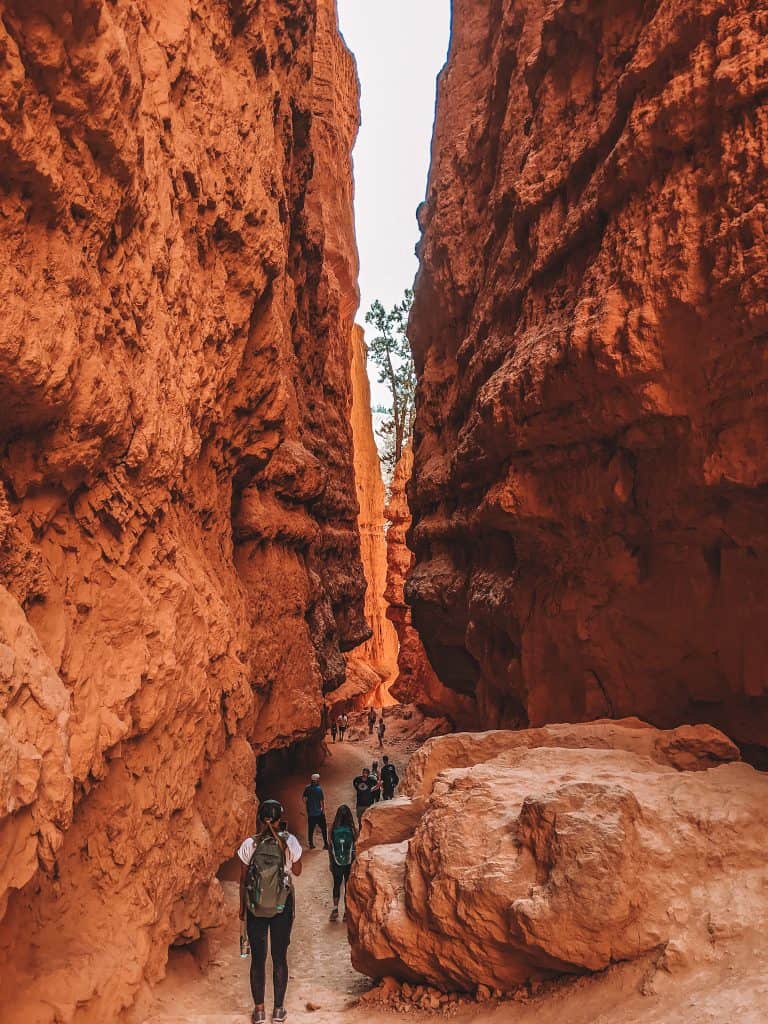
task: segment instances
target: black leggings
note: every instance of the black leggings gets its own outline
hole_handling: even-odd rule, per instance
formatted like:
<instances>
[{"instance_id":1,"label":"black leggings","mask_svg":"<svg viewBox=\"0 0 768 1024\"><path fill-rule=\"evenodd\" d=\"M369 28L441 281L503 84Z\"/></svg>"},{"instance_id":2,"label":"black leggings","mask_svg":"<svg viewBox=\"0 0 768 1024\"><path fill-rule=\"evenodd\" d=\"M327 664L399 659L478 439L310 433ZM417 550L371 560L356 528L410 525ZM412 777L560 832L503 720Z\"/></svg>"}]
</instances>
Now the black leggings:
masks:
<instances>
[{"instance_id":1,"label":"black leggings","mask_svg":"<svg viewBox=\"0 0 768 1024\"><path fill-rule=\"evenodd\" d=\"M346 885L349 879L351 868L351 864L342 866L338 865L331 859L330 865L333 878L333 900L334 906L338 905L341 895L342 882Z\"/></svg>"},{"instance_id":2,"label":"black leggings","mask_svg":"<svg viewBox=\"0 0 768 1024\"><path fill-rule=\"evenodd\" d=\"M294 916L294 896L292 892L283 912L271 918L257 918L247 911L247 932L251 950L250 982L254 1004L258 1006L264 1005L265 997L267 944L267 938L269 934L273 967L274 1001L276 1007L283 1007L288 983L288 967L287 956Z\"/></svg>"}]
</instances>

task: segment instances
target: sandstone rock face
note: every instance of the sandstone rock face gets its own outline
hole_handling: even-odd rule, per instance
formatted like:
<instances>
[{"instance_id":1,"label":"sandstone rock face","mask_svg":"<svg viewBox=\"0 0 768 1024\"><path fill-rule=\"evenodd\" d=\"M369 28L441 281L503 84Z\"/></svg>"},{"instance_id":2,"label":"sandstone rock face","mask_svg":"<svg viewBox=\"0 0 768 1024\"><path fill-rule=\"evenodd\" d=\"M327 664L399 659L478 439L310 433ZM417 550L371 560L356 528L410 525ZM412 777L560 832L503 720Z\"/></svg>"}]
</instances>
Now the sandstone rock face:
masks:
<instances>
[{"instance_id":1,"label":"sandstone rock face","mask_svg":"<svg viewBox=\"0 0 768 1024\"><path fill-rule=\"evenodd\" d=\"M365 600L365 617L372 631L371 638L347 658L348 667L360 677L366 675L366 667L373 670L380 677L372 690L377 691L379 684L393 676L397 666L398 639L394 626L387 616L387 602L384 595L387 584L387 561L388 553L384 519L385 491L371 417L370 383L367 372L367 350L363 329L356 324L351 334L352 354L352 426L356 493L359 507L358 520L362 559L367 585Z\"/></svg>"},{"instance_id":2,"label":"sandstone rock face","mask_svg":"<svg viewBox=\"0 0 768 1024\"><path fill-rule=\"evenodd\" d=\"M410 767L405 785L410 795L369 811L350 889L352 960L365 973L430 983L445 989L472 990L480 984L505 991L526 980L599 971L614 963L660 953L668 972L700 967L731 941L764 931L768 917L764 840L768 823L768 778L738 760L738 750L725 736L708 727L687 727L664 733L632 720L433 739Z\"/></svg>"},{"instance_id":3,"label":"sandstone rock face","mask_svg":"<svg viewBox=\"0 0 768 1024\"><path fill-rule=\"evenodd\" d=\"M441 82L428 200L420 212L424 235L411 331L420 382L412 503L417 564L409 582L414 620L441 680L477 700L483 723L512 726L636 714L662 726L707 719L748 744L766 744L768 635L763 627L768 611L768 365L764 340L768 326L765 181L768 149L766 9L762 0L599 4L455 0L451 55Z\"/></svg>"},{"instance_id":4,"label":"sandstone rock face","mask_svg":"<svg viewBox=\"0 0 768 1024\"><path fill-rule=\"evenodd\" d=\"M144 983L161 975L168 943L191 938L217 917L220 897L214 874L252 819L255 754L299 740L319 728L324 693L344 681L344 652L366 639L350 423L350 337L357 300L350 153L358 122L358 87L353 61L338 35L333 0L222 4L211 0L33 0L1 0L0 5L0 233L2 237L0 359L0 871L0 1018L13 1021L114 1021Z\"/></svg>"},{"instance_id":5,"label":"sandstone rock face","mask_svg":"<svg viewBox=\"0 0 768 1024\"><path fill-rule=\"evenodd\" d=\"M404 451L393 473L390 495L385 514L389 524L386 537L387 555L387 582L385 596L388 603L387 614L394 626L399 644L397 663L397 677L390 691L393 697L405 704L415 704L429 713L447 716L464 727L475 726L475 702L445 687L438 678L429 661L418 633L412 624L411 611L405 600L405 587L407 575L413 565L413 554L408 547L406 537L411 524L411 517L406 489L411 477L413 465L413 451L409 445Z\"/></svg>"}]
</instances>

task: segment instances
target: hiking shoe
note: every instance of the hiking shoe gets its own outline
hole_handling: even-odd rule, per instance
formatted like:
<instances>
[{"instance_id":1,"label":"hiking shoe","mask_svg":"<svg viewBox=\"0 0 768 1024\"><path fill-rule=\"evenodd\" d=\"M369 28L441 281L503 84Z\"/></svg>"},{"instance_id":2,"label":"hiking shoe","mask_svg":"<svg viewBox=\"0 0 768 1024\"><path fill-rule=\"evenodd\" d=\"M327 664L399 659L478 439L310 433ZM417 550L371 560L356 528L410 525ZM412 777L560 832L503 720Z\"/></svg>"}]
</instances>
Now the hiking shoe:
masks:
<instances>
[{"instance_id":1,"label":"hiking shoe","mask_svg":"<svg viewBox=\"0 0 768 1024\"><path fill-rule=\"evenodd\" d=\"M265 1010L257 1010L255 1009L252 1014L251 1020L252 1024L266 1024L266 1015Z\"/></svg>"},{"instance_id":2,"label":"hiking shoe","mask_svg":"<svg viewBox=\"0 0 768 1024\"><path fill-rule=\"evenodd\" d=\"M286 1021L287 1017L287 1011L284 1007L274 1008L272 1019L272 1024L282 1024Z\"/></svg>"},{"instance_id":3,"label":"hiking shoe","mask_svg":"<svg viewBox=\"0 0 768 1024\"><path fill-rule=\"evenodd\" d=\"M333 908L332 912L331 912L329 920L332 922L338 921L339 913L338 908Z\"/></svg>"}]
</instances>

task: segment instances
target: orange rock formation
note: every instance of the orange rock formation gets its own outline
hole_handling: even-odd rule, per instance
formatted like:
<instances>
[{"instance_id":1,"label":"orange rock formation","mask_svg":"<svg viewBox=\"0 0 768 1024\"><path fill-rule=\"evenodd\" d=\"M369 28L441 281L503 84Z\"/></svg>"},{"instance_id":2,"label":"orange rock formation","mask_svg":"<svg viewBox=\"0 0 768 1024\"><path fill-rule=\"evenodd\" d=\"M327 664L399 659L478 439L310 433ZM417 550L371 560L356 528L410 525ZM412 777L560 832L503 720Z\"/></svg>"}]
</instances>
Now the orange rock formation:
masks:
<instances>
[{"instance_id":1,"label":"orange rock formation","mask_svg":"<svg viewBox=\"0 0 768 1024\"><path fill-rule=\"evenodd\" d=\"M387 584L385 595L388 605L387 614L396 629L399 643L398 664L398 675L390 691L393 697L405 704L415 704L427 713L446 716L468 728L474 724L476 708L473 701L445 687L438 678L429 661L418 633L412 625L411 612L404 595L407 576L413 564L413 555L407 545L407 534L411 524L411 517L406 489L411 477L413 464L413 453L410 445L405 448L393 474L389 501L385 512L389 525L387 532Z\"/></svg>"},{"instance_id":2,"label":"orange rock formation","mask_svg":"<svg viewBox=\"0 0 768 1024\"><path fill-rule=\"evenodd\" d=\"M295 3L131 0L0 0L0 205L2 325L0 332L0 714L0 913L0 1019L18 1022L114 1021L143 985L162 974L167 944L193 937L218 915L216 871L252 818L255 753L301 739L319 726L324 693L344 680L344 653L367 638L352 461L349 337L357 301L350 151L359 119L355 67L337 32L333 0Z\"/></svg>"},{"instance_id":3,"label":"orange rock formation","mask_svg":"<svg viewBox=\"0 0 768 1024\"><path fill-rule=\"evenodd\" d=\"M482 722L509 725L639 714L660 726L705 719L719 725L757 756L768 735L768 532L768 362L764 343L768 326L765 187L768 145L766 10L762 0L573 5L563 0L455 0L451 54L441 81L428 200L419 213L424 232L411 332L421 389L416 431L413 541L418 560L409 583L414 622L442 681L477 700Z\"/></svg>"},{"instance_id":4,"label":"orange rock formation","mask_svg":"<svg viewBox=\"0 0 768 1024\"><path fill-rule=\"evenodd\" d=\"M368 699L378 701L380 684L393 676L397 668L398 638L394 628L387 616L387 603L384 594L387 583L387 544L384 531L385 491L371 417L370 385L367 372L367 348L362 327L355 325L352 332L352 426L356 490L359 508L358 519L362 559L367 585L365 600L365 615L372 632L371 638L347 657L348 679L344 689L348 691L350 684L357 686L360 706Z\"/></svg>"},{"instance_id":5,"label":"orange rock formation","mask_svg":"<svg viewBox=\"0 0 768 1024\"><path fill-rule=\"evenodd\" d=\"M529 980L602 971L614 963L638 961L652 954L658 968L678 979L694 977L715 988L737 946L744 953L768 922L763 841L768 824L768 778L739 761L738 748L716 729L686 726L664 733L634 720L431 739L411 763L404 786L408 796L368 811L350 890L350 930L355 966L374 976L393 976L450 990L509 989Z\"/></svg>"}]
</instances>

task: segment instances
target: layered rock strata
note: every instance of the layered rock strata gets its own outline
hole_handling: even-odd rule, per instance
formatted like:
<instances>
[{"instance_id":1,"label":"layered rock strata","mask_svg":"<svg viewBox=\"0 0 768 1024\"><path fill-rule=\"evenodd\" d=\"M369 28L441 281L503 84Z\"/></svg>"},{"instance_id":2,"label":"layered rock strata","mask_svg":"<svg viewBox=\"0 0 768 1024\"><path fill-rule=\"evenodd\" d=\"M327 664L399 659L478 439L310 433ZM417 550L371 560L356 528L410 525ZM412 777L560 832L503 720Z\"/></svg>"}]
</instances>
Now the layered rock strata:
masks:
<instances>
[{"instance_id":1,"label":"layered rock strata","mask_svg":"<svg viewBox=\"0 0 768 1024\"><path fill-rule=\"evenodd\" d=\"M737 747L711 727L684 727L663 733L635 719L525 731L462 735L433 739L411 761L404 784L406 795L366 813L361 848L352 874L349 905L353 963L366 974L432 984L444 990L512 989L524 982L602 971L614 963L640 961L654 953L663 969L676 976L698 971L711 984L731 946L763 931L768 920L763 840L768 823L768 779L740 761Z\"/></svg>"},{"instance_id":2,"label":"layered rock strata","mask_svg":"<svg viewBox=\"0 0 768 1024\"><path fill-rule=\"evenodd\" d=\"M413 461L413 449L408 444L394 470L385 516L389 523L386 536L387 554L387 582L385 594L388 606L387 614L395 628L399 647L397 659L397 676L390 690L393 697L404 704L414 704L429 714L446 716L466 729L475 725L476 705L470 697L463 696L443 685L431 665L418 633L412 624L411 611L405 599L405 587L407 576L414 563L414 557L407 544L407 534L411 524L411 516L407 494L407 487L412 475Z\"/></svg>"},{"instance_id":3,"label":"layered rock strata","mask_svg":"<svg viewBox=\"0 0 768 1024\"><path fill-rule=\"evenodd\" d=\"M353 61L338 35L333 0L222 4L211 0L68 0L0 1L0 228L4 255L0 275L4 319L0 335L0 745L0 911L0 1018L11 1021L115 1021L143 984L162 974L168 943L192 938L218 915L220 896L214 873L252 820L255 754L299 740L319 728L324 694L344 681L344 653L366 639L352 451L349 339L357 301L350 151L358 123L358 87Z\"/></svg>"},{"instance_id":4,"label":"layered rock strata","mask_svg":"<svg viewBox=\"0 0 768 1024\"><path fill-rule=\"evenodd\" d=\"M353 687L357 693L350 706L357 704L361 707L369 700L378 703L382 684L394 676L397 667L398 637L389 618L386 598L388 549L385 534L385 491L374 433L371 412L370 384L367 372L367 348L363 329L356 324L351 335L352 357L352 426L356 493L359 507L358 517L362 562L367 584L365 599L365 617L372 631L370 639L347 657L347 682L343 689L350 693Z\"/></svg>"},{"instance_id":5,"label":"layered rock strata","mask_svg":"<svg viewBox=\"0 0 768 1024\"><path fill-rule=\"evenodd\" d=\"M421 211L421 265L410 332L420 381L412 503L417 564L409 582L413 619L441 680L477 701L483 722L509 726L637 714L663 726L702 719L721 725L756 756L768 733L768 635L763 627L768 611L768 327L765 182L768 160L767 13L761 0L598 4L455 0L450 59L441 79L428 199Z\"/></svg>"}]
</instances>

